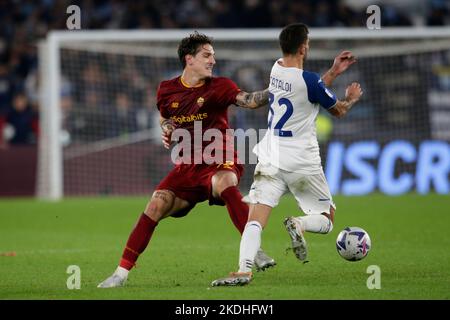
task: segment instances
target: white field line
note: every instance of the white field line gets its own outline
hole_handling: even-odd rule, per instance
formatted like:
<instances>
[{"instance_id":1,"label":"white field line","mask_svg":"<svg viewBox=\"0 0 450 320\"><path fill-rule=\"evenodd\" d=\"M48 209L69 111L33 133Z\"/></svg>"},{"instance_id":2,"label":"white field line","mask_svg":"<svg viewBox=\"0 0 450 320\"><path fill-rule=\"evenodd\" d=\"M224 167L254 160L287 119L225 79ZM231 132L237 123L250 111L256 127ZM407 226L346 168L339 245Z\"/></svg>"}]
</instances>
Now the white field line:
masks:
<instances>
[{"instance_id":1,"label":"white field line","mask_svg":"<svg viewBox=\"0 0 450 320\"><path fill-rule=\"evenodd\" d=\"M103 248L94 249L84 248L61 249L47 249L25 250L0 250L0 258L2 257L1 254L4 253L11 252L15 252L17 257L18 256L26 255L57 254L64 254L81 253L88 252L103 251L101 252L108 251L114 251L118 248L114 248L112 247L107 249Z\"/></svg>"}]
</instances>

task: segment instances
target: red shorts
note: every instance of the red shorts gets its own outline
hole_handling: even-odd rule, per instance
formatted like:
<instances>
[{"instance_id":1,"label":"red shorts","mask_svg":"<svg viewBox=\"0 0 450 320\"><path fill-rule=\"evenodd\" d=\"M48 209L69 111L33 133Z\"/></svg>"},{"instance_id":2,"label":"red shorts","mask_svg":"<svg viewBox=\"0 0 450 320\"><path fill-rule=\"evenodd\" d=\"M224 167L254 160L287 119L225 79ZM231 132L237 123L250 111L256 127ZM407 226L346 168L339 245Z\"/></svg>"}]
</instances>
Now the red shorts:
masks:
<instances>
[{"instance_id":1,"label":"red shorts","mask_svg":"<svg viewBox=\"0 0 450 320\"><path fill-rule=\"evenodd\" d=\"M183 164L175 166L163 180L159 184L156 188L156 190L170 190L179 198L188 201L190 206L173 214L172 217L181 217L186 215L197 203L209 200L209 205L226 205L221 199L215 198L212 195L212 176L217 172L223 170L229 170L235 173L239 181L244 169L242 165L231 162L227 162L223 164L206 165L208 164Z\"/></svg>"}]
</instances>

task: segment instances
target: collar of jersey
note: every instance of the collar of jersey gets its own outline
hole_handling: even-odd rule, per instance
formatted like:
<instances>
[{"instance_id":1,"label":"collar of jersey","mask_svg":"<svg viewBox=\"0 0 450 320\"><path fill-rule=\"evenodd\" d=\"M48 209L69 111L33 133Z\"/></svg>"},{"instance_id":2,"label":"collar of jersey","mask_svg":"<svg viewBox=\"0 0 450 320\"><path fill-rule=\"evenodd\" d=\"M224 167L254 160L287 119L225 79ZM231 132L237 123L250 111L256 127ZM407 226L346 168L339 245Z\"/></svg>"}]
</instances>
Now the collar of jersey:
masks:
<instances>
[{"instance_id":1,"label":"collar of jersey","mask_svg":"<svg viewBox=\"0 0 450 320\"><path fill-rule=\"evenodd\" d=\"M189 88L197 88L203 86L205 83L205 81L203 80L204 81L199 84L194 86L190 86L184 82L181 76L180 77L180 82L184 87Z\"/></svg>"},{"instance_id":2,"label":"collar of jersey","mask_svg":"<svg viewBox=\"0 0 450 320\"><path fill-rule=\"evenodd\" d=\"M278 66L277 67L284 69L288 69L297 70L303 71L304 70L296 67L287 67L280 64L279 62L281 62L282 58L280 58L274 63Z\"/></svg>"}]
</instances>

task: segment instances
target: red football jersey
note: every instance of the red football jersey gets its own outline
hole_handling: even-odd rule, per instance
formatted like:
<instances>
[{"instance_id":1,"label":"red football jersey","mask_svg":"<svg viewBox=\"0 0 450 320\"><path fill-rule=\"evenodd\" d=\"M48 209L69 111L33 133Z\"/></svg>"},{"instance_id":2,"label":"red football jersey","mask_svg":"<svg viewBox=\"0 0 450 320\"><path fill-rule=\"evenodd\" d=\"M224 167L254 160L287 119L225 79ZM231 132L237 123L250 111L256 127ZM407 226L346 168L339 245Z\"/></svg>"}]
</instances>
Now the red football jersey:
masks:
<instances>
[{"instance_id":1,"label":"red football jersey","mask_svg":"<svg viewBox=\"0 0 450 320\"><path fill-rule=\"evenodd\" d=\"M202 121L202 138L203 132L209 129L217 129L221 131L223 135L223 148L224 158L226 150L234 149L232 137L227 137L225 130L229 128L227 112L228 106L236 102L236 96L240 91L236 84L230 79L223 77L214 77L207 79L203 85L195 87L188 87L182 83L180 75L176 78L166 81L160 83L157 94L157 106L161 114L164 118L171 119L177 128L183 128L188 130L191 134L191 143L194 144L194 121ZM212 142L206 141L202 143L202 153L204 148ZM199 150L193 152L199 153Z\"/></svg>"}]
</instances>

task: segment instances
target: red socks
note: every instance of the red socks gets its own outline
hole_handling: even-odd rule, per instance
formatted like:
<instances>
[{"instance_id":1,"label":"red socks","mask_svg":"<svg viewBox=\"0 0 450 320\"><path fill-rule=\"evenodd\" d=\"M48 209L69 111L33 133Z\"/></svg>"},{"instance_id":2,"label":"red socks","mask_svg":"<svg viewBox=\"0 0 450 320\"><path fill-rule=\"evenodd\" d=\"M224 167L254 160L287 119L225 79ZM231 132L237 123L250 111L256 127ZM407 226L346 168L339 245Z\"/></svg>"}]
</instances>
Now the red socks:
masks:
<instances>
[{"instance_id":1,"label":"red socks","mask_svg":"<svg viewBox=\"0 0 450 320\"><path fill-rule=\"evenodd\" d=\"M226 204L227 209L232 220L234 224L241 234L242 234L245 228L248 218L249 208L247 204L242 201L242 196L239 190L236 186L230 186L223 191L220 196Z\"/></svg>"},{"instance_id":2,"label":"red socks","mask_svg":"<svg viewBox=\"0 0 450 320\"><path fill-rule=\"evenodd\" d=\"M134 267L139 256L146 248L152 236L154 230L158 223L154 221L146 215L142 214L130 235L120 261L120 266L130 271ZM248 217L249 208L247 204L242 201L242 196L237 187L235 186L231 186L224 190L220 195L226 204L230 216L234 224L241 234L243 233Z\"/></svg>"},{"instance_id":3,"label":"red socks","mask_svg":"<svg viewBox=\"0 0 450 320\"><path fill-rule=\"evenodd\" d=\"M135 264L140 254L144 251L148 244L150 240L154 230L158 223L154 221L149 217L143 213L140 217L136 225L130 235L123 253L122 258L119 265L125 269L130 270Z\"/></svg>"}]
</instances>

